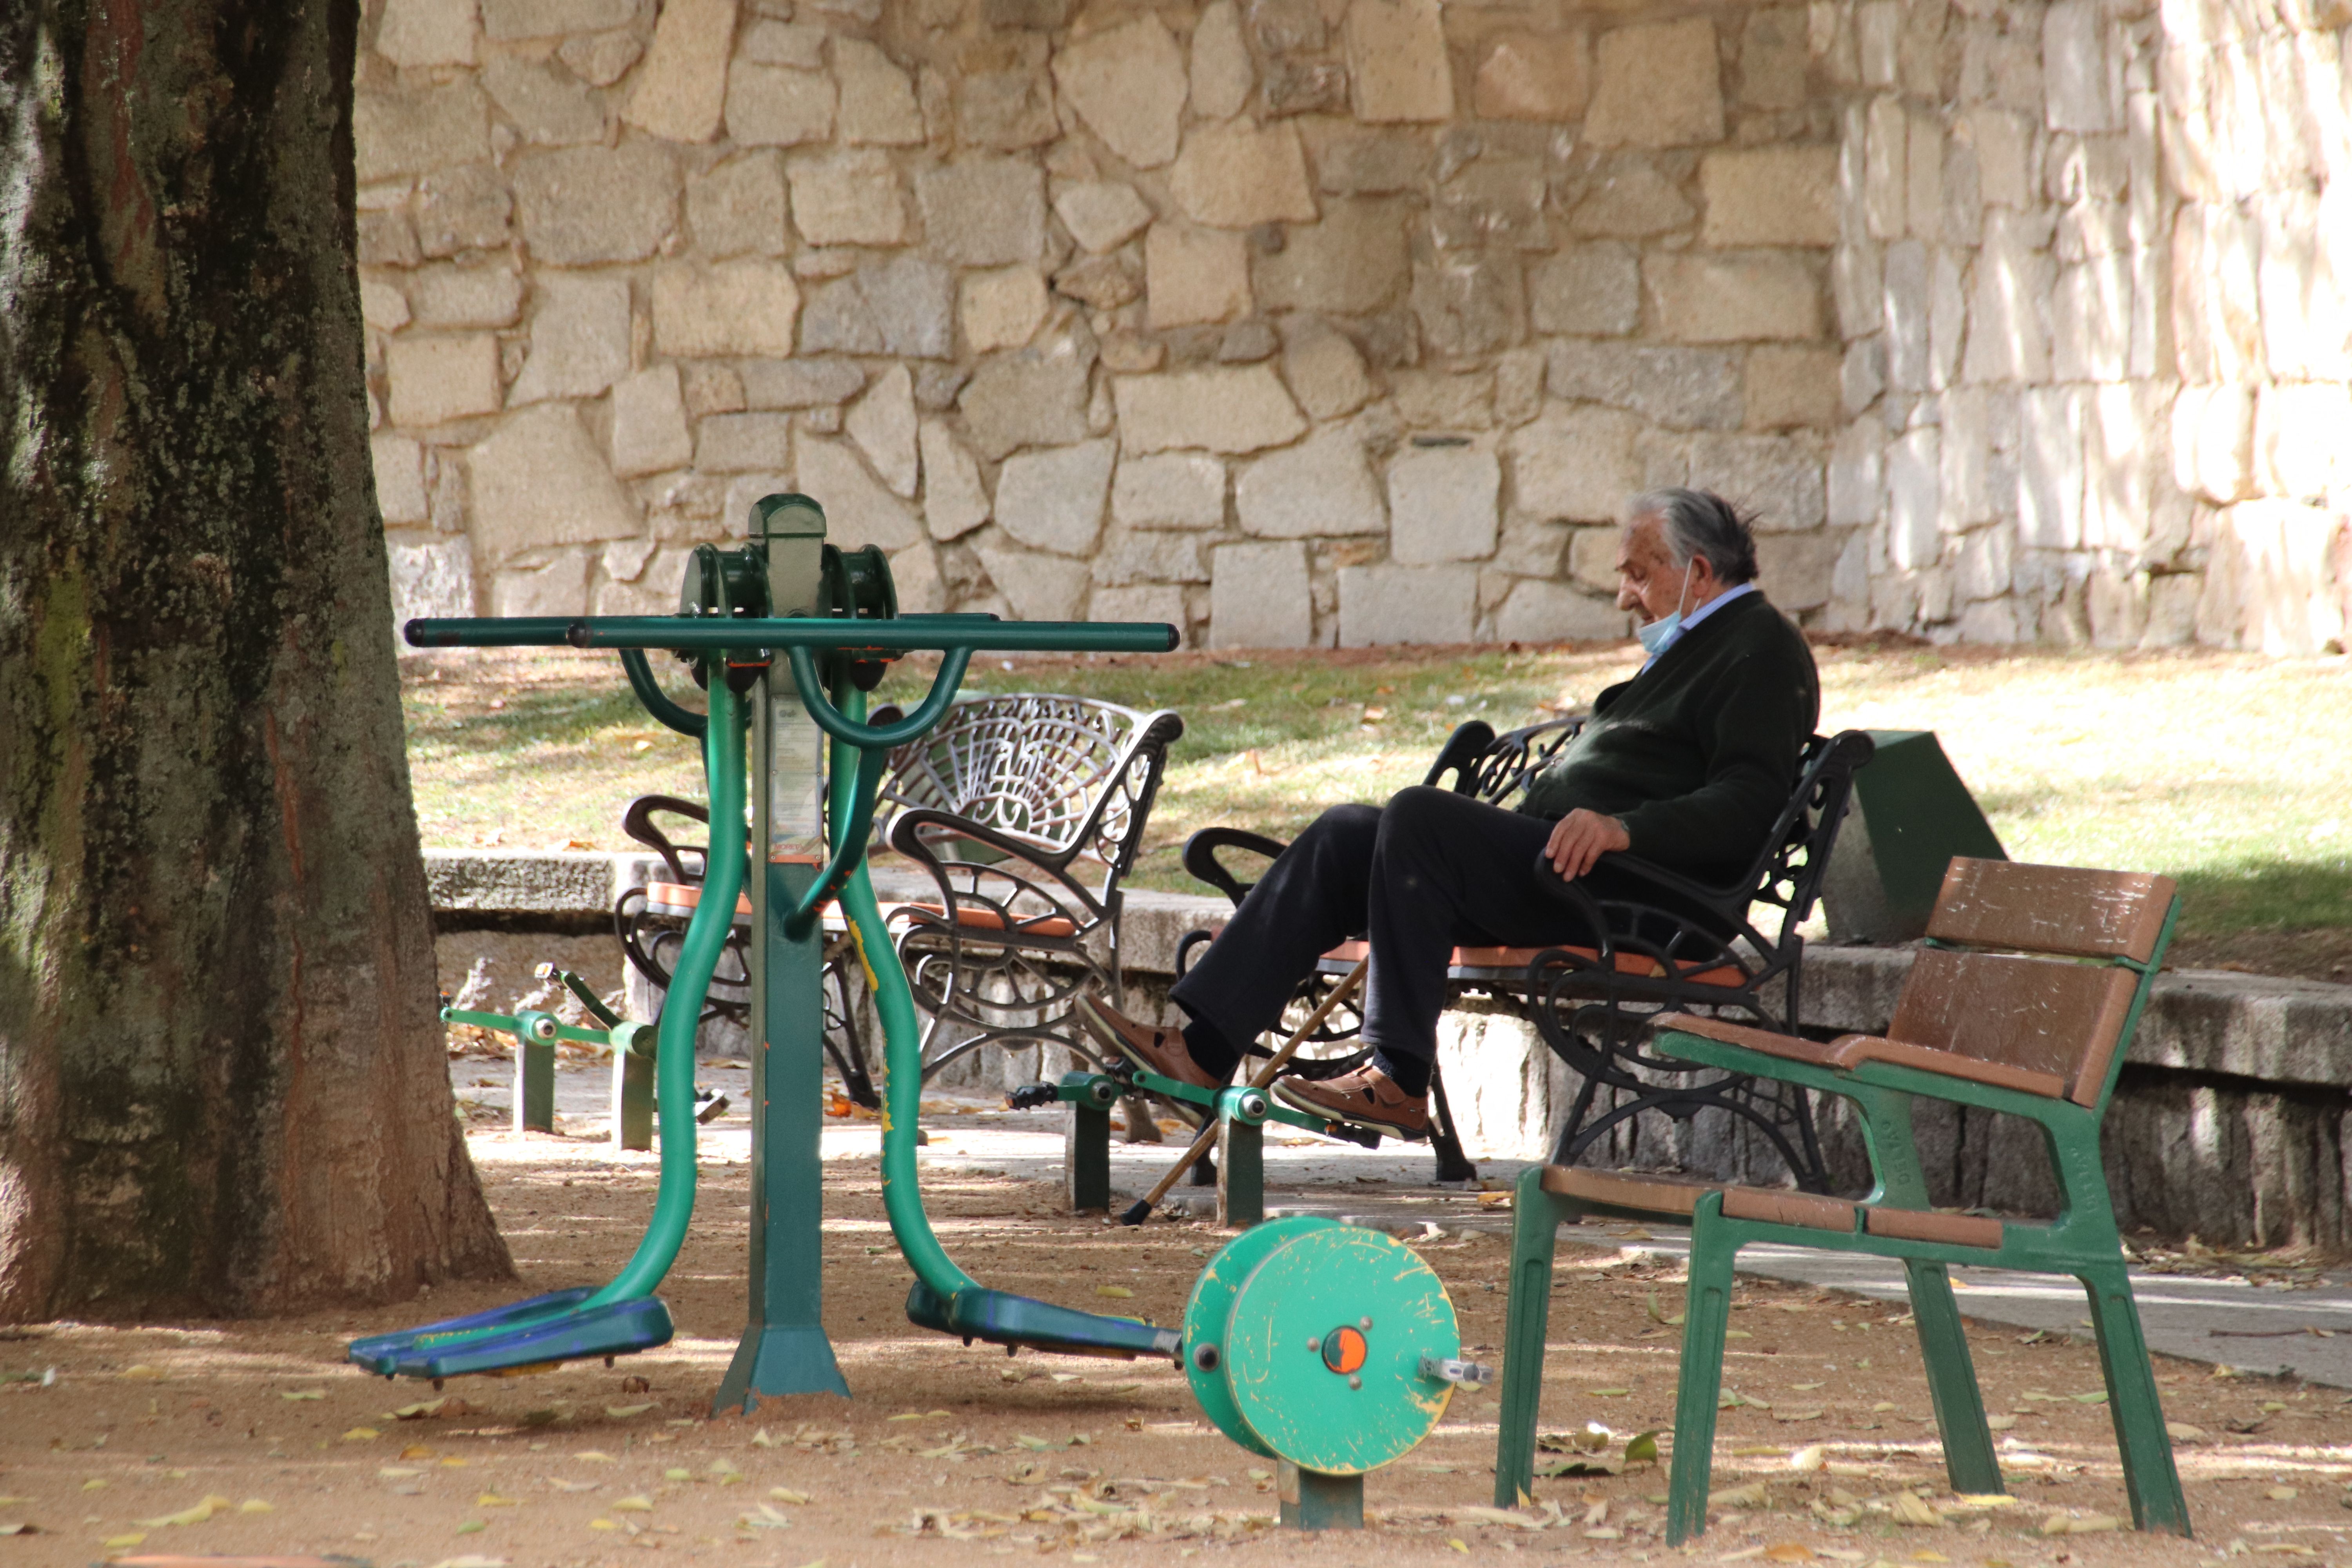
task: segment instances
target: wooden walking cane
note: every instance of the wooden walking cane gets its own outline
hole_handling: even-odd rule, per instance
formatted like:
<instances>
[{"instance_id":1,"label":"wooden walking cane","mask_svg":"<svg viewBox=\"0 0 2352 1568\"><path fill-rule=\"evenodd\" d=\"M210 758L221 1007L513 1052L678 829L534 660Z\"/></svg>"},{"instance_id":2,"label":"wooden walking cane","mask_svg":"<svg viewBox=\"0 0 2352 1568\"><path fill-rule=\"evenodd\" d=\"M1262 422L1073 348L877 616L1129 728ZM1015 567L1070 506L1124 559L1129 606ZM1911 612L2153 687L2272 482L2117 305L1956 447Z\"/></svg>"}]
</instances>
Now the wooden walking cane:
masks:
<instances>
[{"instance_id":1,"label":"wooden walking cane","mask_svg":"<svg viewBox=\"0 0 2352 1568\"><path fill-rule=\"evenodd\" d=\"M1300 1045L1318 1029L1332 1011L1353 994L1361 982L1370 963L1368 958L1359 961L1251 1080L1247 1087L1265 1090L1287 1065ZM1181 1177L1214 1146L1218 1133L1218 1121L1213 1117L1206 1121L1195 1141L1145 1196L1120 1215L1121 1225L1140 1226Z\"/></svg>"}]
</instances>

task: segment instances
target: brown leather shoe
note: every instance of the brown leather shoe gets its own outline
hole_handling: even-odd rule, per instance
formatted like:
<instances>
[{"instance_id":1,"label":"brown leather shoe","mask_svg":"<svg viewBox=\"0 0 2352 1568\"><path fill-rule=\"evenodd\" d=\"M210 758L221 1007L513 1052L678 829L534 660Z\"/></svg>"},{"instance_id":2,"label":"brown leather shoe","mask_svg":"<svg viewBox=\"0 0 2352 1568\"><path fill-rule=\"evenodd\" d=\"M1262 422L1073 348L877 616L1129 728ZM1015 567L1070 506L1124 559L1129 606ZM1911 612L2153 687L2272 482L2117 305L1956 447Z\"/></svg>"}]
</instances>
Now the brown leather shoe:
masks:
<instances>
[{"instance_id":1,"label":"brown leather shoe","mask_svg":"<svg viewBox=\"0 0 2352 1568\"><path fill-rule=\"evenodd\" d=\"M1098 994L1090 994L1080 1000L1075 1010L1086 1030L1100 1044L1142 1069L1195 1087L1211 1089L1225 1087L1194 1061L1179 1028L1142 1025L1124 1016Z\"/></svg>"},{"instance_id":2,"label":"brown leather shoe","mask_svg":"<svg viewBox=\"0 0 2352 1568\"><path fill-rule=\"evenodd\" d=\"M1393 1081L1377 1068L1369 1065L1326 1081L1283 1078L1273 1086L1276 1095L1288 1104L1309 1114L1373 1128L1390 1135L1409 1140L1426 1139L1429 1129L1426 1097L1408 1097Z\"/></svg>"}]
</instances>

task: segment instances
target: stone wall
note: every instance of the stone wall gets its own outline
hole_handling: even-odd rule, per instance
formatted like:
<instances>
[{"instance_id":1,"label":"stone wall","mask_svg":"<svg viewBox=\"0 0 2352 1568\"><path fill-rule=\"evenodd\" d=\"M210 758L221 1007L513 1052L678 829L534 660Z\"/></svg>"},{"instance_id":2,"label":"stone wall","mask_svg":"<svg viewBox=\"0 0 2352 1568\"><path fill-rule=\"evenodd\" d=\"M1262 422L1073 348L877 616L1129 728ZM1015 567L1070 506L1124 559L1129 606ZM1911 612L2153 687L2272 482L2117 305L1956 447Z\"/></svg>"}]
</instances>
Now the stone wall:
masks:
<instances>
[{"instance_id":1,"label":"stone wall","mask_svg":"<svg viewBox=\"0 0 2352 1568\"><path fill-rule=\"evenodd\" d=\"M1833 262L1845 412L1828 477L1831 522L1867 529L1868 609L1839 600L1834 624L1895 627L1979 643L2035 640L2119 646L2202 643L2305 654L2341 641L2352 573L2345 522L2352 485L2352 115L2342 46L2352 10L2332 0L2181 0L1937 5L1868 0L1814 11L1832 77L1864 92L1842 106L1841 243Z\"/></svg>"},{"instance_id":2,"label":"stone wall","mask_svg":"<svg viewBox=\"0 0 2352 1568\"><path fill-rule=\"evenodd\" d=\"M797 487L826 504L837 540L888 549L908 607L1173 620L1213 646L1288 647L1622 636L1609 596L1615 508L1645 484L1702 482L1760 508L1766 588L1810 624L1995 641L2040 637L2314 647L2342 632L2346 560L2347 231L2340 23L2179 0L2181 16L2020 3L1580 7L1408 0L1180 0L1158 8L1034 0L370 0L358 76L359 237L379 476L399 615L623 613L667 608L686 547L739 532L757 494Z\"/></svg>"}]
</instances>

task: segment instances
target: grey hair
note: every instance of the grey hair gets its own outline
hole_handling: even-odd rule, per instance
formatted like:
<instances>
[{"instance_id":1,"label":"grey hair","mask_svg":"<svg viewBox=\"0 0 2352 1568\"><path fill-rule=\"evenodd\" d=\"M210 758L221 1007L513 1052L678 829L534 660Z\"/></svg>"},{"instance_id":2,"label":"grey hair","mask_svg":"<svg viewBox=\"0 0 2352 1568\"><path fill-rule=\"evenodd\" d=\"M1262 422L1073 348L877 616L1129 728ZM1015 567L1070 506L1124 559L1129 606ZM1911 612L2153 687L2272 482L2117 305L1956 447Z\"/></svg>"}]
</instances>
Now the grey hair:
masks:
<instances>
[{"instance_id":1,"label":"grey hair","mask_svg":"<svg viewBox=\"0 0 2352 1568\"><path fill-rule=\"evenodd\" d=\"M1718 581L1734 585L1752 581L1758 574L1752 513L1745 512L1715 492L1685 488L1666 488L1645 492L1634 499L1628 514L1635 521L1654 517L1660 521L1663 537L1676 568L1685 567L1695 555L1705 557Z\"/></svg>"}]
</instances>

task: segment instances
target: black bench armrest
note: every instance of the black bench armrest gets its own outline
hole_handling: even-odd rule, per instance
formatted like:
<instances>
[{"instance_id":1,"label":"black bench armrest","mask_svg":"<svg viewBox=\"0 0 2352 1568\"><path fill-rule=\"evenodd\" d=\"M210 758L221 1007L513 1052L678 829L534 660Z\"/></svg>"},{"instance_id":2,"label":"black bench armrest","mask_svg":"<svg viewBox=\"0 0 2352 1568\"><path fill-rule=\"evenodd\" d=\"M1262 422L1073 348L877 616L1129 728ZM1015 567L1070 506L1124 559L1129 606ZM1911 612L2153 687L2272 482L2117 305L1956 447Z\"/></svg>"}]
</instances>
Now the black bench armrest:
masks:
<instances>
[{"instance_id":1,"label":"black bench armrest","mask_svg":"<svg viewBox=\"0 0 2352 1568\"><path fill-rule=\"evenodd\" d=\"M1238 828L1218 826L1198 830L1186 840L1181 861L1189 874L1225 894L1237 906L1255 884L1241 880L1216 858L1218 849L1234 848L1273 859L1288 848L1286 843L1263 835Z\"/></svg>"}]
</instances>

